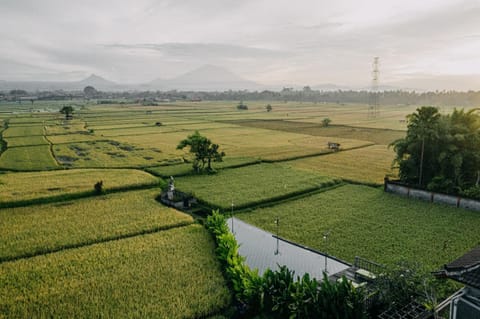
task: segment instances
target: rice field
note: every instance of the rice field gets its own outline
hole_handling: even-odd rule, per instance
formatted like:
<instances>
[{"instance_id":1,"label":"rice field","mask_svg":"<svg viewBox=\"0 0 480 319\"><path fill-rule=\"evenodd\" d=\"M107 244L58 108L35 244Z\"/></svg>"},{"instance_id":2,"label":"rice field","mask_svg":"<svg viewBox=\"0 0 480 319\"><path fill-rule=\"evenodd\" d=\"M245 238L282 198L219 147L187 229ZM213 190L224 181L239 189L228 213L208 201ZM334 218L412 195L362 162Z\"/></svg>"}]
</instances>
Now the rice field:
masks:
<instances>
[{"instance_id":1,"label":"rice field","mask_svg":"<svg viewBox=\"0 0 480 319\"><path fill-rule=\"evenodd\" d=\"M325 127L321 124L309 123L307 122L279 120L268 120L257 121L259 120L241 121L234 121L233 123L244 126L262 128L279 131L293 132L298 133L315 136L323 136L328 137L333 140L336 138L344 138L367 141L377 144L382 144L387 145L398 139L405 137L405 131L381 129L364 127L359 127L340 125L332 125Z\"/></svg>"},{"instance_id":2,"label":"rice field","mask_svg":"<svg viewBox=\"0 0 480 319\"><path fill-rule=\"evenodd\" d=\"M382 189L356 185L347 185L302 199L235 215L241 219L273 233L276 233L275 217L280 219L279 236L319 250L348 261L353 262L355 255L385 264L392 264L401 260L421 263L429 271L440 269L442 265L455 259L474 247L480 242L480 233L478 229L480 218L478 212L470 211L409 199L395 195L384 193ZM328 242L324 240L322 235L329 231Z\"/></svg>"},{"instance_id":3,"label":"rice field","mask_svg":"<svg viewBox=\"0 0 480 319\"><path fill-rule=\"evenodd\" d=\"M39 145L35 146L29 146L8 148L8 149L0 155L0 169L13 170L23 170L27 171L38 170L45 170L58 169L59 167L56 161L52 156L49 145Z\"/></svg>"},{"instance_id":4,"label":"rice field","mask_svg":"<svg viewBox=\"0 0 480 319\"><path fill-rule=\"evenodd\" d=\"M112 140L104 141L92 141L63 144L57 144L52 147L57 161L61 164L68 167L83 168L97 168L120 167L130 168L148 166L153 166L163 162L172 157L168 153L166 154L159 149L155 148L146 148L140 147L127 143L123 143Z\"/></svg>"},{"instance_id":5,"label":"rice field","mask_svg":"<svg viewBox=\"0 0 480 319\"><path fill-rule=\"evenodd\" d=\"M234 207L243 207L290 196L295 194L318 189L338 183L338 181L318 174L296 170L280 164L259 164L228 170L220 170L217 174L211 175L197 175L175 178L175 187L183 192L192 193L200 199L214 206L219 207L225 210L229 210L233 201Z\"/></svg>"},{"instance_id":6,"label":"rice field","mask_svg":"<svg viewBox=\"0 0 480 319\"><path fill-rule=\"evenodd\" d=\"M180 225L192 224L192 217L161 205L154 198L159 194L159 190L143 190L99 196L71 201L25 207L2 209L0 216L0 223L2 231L0 235L0 261L42 254L67 248L74 247L125 237L151 232Z\"/></svg>"},{"instance_id":7,"label":"rice field","mask_svg":"<svg viewBox=\"0 0 480 319\"><path fill-rule=\"evenodd\" d=\"M305 158L287 162L294 168L315 172L323 175L330 176L356 182L382 185L385 176L397 176L397 171L392 166L395 155L394 151L385 145L373 145L367 147L320 156Z\"/></svg>"},{"instance_id":8,"label":"rice field","mask_svg":"<svg viewBox=\"0 0 480 319\"><path fill-rule=\"evenodd\" d=\"M41 136L45 135L44 134L44 127L41 125L30 123L15 124L11 124L12 120L13 119L10 119L10 123L8 128L3 132L3 138L18 137Z\"/></svg>"},{"instance_id":9,"label":"rice field","mask_svg":"<svg viewBox=\"0 0 480 319\"><path fill-rule=\"evenodd\" d=\"M85 192L93 190L93 185L99 181L103 181L103 186L106 191L121 188L143 185L153 185L158 183L158 179L149 174L139 170L123 169L74 169L70 170L62 170L42 172L32 172L10 173L0 174L0 203L14 202L20 200L27 200L52 197L53 196L73 194Z\"/></svg>"},{"instance_id":10,"label":"rice field","mask_svg":"<svg viewBox=\"0 0 480 319\"><path fill-rule=\"evenodd\" d=\"M1 115L9 127L2 134L9 147L0 157L0 170L37 171L33 172L1 172L0 177L0 204L25 201L28 206L0 210L0 318L49 317L114 317L203 318L217 314L230 303L230 296L215 258L213 243L204 229L194 223L192 217L161 205L153 199L161 190L131 190L75 200L65 200L93 190L93 185L101 179L106 190L127 189L142 185L156 185L158 178L134 168L143 169L159 176L175 176L176 189L195 195L202 202L229 212L233 208L238 217L269 231L275 231L274 219L280 216L280 236L351 261L357 255L383 263L392 263L400 259L419 260L431 271L457 257L480 242L475 226L479 221L476 213L410 200L383 193L380 189L362 186L343 185L340 179L369 184L381 184L385 175L396 174L390 169L394 154L386 145L405 134L405 115L414 111L416 107L381 107L378 118L369 118L367 105L288 102L246 101L249 111L236 110L237 101L176 102L147 107L136 104L108 105L83 104L75 106L74 120L66 121L58 111L62 104L40 102L33 107L43 112L30 112L26 106L17 107L20 113ZM211 175L192 175L189 151L176 149L178 143L197 130L227 153L223 163L212 163L219 172ZM341 152L333 153L326 145L332 141L341 144ZM321 121L327 117L333 120L330 127L321 127ZM324 242L321 233L330 231L328 243ZM266 112L265 104L272 104L273 112ZM39 200L43 205L30 205Z\"/></svg>"},{"instance_id":11,"label":"rice field","mask_svg":"<svg viewBox=\"0 0 480 319\"><path fill-rule=\"evenodd\" d=\"M166 165L154 167L148 167L147 171L159 176L165 177L186 175L194 173L192 166L192 163L180 163L178 164ZM252 164L259 164L259 159L244 157L229 157L227 156L223 158L222 162L215 162L211 165L215 170L219 169L230 168L238 166L242 166Z\"/></svg>"},{"instance_id":12,"label":"rice field","mask_svg":"<svg viewBox=\"0 0 480 319\"><path fill-rule=\"evenodd\" d=\"M214 256L214 243L205 229L198 224L131 238L103 243L12 262L0 263L0 318L7 318L93 318L98 317L121 318L194 318L207 317L217 312L228 305L231 297L223 278L219 265Z\"/></svg>"}]
</instances>

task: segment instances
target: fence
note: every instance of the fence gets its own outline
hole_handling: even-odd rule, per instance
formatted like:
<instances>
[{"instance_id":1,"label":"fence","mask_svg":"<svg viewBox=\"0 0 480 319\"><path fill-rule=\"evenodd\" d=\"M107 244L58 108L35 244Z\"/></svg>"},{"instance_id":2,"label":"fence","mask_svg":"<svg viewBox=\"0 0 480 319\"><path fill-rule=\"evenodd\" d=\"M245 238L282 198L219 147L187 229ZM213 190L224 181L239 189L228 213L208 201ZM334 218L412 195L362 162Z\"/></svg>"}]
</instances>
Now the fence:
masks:
<instances>
[{"instance_id":1,"label":"fence","mask_svg":"<svg viewBox=\"0 0 480 319\"><path fill-rule=\"evenodd\" d=\"M420 199L426 201L448 205L471 210L480 211L480 201L464 198L459 196L451 195L413 188L409 186L403 184L396 181L391 181L387 178L385 178L384 185L384 191L401 195L411 198Z\"/></svg>"}]
</instances>

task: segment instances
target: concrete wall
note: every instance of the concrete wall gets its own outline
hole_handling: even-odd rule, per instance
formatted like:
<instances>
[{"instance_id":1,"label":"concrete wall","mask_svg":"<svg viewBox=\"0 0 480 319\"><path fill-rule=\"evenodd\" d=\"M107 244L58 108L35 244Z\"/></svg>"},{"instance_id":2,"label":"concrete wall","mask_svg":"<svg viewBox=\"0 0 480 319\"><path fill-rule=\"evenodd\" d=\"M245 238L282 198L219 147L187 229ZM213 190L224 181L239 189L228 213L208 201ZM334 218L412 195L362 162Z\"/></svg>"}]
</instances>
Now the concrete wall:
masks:
<instances>
[{"instance_id":1,"label":"concrete wall","mask_svg":"<svg viewBox=\"0 0 480 319\"><path fill-rule=\"evenodd\" d=\"M453 195L449 195L417 189L385 180L384 188L385 192L393 193L411 198L437 203L458 207L478 211L480 211L480 201L468 199Z\"/></svg>"}]
</instances>

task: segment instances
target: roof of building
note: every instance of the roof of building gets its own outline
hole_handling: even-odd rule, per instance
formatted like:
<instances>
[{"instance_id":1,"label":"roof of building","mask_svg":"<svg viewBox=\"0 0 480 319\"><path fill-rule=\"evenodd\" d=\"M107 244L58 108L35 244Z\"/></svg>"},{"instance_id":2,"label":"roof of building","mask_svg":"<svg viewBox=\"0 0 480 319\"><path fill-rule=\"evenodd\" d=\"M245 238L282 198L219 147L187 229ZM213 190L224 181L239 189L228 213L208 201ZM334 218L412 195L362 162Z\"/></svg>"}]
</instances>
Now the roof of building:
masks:
<instances>
[{"instance_id":1,"label":"roof of building","mask_svg":"<svg viewBox=\"0 0 480 319\"><path fill-rule=\"evenodd\" d=\"M459 258L446 265L444 265L443 269L434 274L438 277L449 278L472 287L480 289L480 246L478 246L473 249Z\"/></svg>"},{"instance_id":2,"label":"roof of building","mask_svg":"<svg viewBox=\"0 0 480 319\"><path fill-rule=\"evenodd\" d=\"M445 269L449 270L450 271L459 269L463 269L472 267L480 264L480 246L478 246L473 249L459 258L446 265L445 264Z\"/></svg>"}]
</instances>

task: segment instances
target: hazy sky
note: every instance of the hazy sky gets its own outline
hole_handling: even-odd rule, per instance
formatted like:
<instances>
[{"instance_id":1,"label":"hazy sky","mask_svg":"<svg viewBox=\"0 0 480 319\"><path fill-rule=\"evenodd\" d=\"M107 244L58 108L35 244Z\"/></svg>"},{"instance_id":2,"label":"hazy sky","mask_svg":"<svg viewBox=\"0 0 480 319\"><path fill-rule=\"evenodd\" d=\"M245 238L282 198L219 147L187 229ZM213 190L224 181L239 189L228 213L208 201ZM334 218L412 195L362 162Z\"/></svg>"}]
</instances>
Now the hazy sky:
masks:
<instances>
[{"instance_id":1,"label":"hazy sky","mask_svg":"<svg viewBox=\"0 0 480 319\"><path fill-rule=\"evenodd\" d=\"M176 76L206 64L222 66L247 79L266 84L310 84L334 83L342 85L370 85L373 56L380 56L380 80L383 84L411 80L412 87L434 75L439 81L456 76L458 84L468 78L480 89L480 0L463 1L459 0L296 0L178 0L174 1L124 0L0 0L0 80L77 80L94 73L114 81L132 83Z\"/></svg>"}]
</instances>

